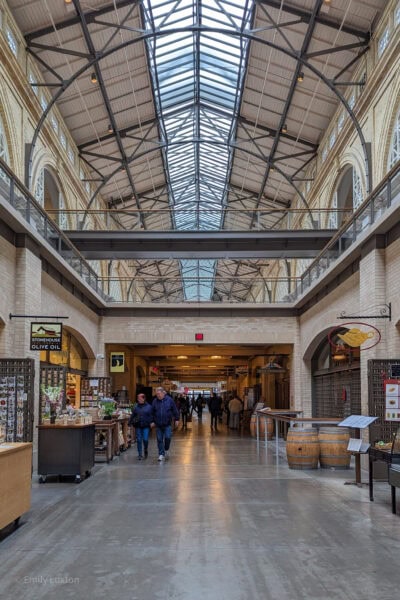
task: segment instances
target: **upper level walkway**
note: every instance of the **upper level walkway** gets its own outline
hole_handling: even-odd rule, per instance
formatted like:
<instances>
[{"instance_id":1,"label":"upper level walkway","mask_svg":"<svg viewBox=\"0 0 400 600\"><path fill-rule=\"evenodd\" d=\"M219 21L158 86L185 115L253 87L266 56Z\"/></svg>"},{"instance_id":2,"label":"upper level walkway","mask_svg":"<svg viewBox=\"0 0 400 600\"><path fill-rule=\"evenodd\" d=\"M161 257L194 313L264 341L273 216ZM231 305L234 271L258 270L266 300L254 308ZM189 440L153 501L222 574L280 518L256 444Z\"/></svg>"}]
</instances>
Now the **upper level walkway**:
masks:
<instances>
[{"instance_id":1,"label":"upper level walkway","mask_svg":"<svg viewBox=\"0 0 400 600\"><path fill-rule=\"evenodd\" d=\"M353 479L355 471L290 471L283 458L277 463L272 445L258 455L256 441L225 430L211 435L206 412L202 426L194 420L187 432L177 432L173 438L170 460L159 465L154 436L150 442L150 455L147 461L138 462L133 448L108 465L96 466L92 477L78 486L72 483L34 483L32 510L23 518L21 528L0 543L0 598L25 600L48 599L101 600L262 600L392 600L398 596L398 559L400 548L400 518L391 513L388 483L377 484L376 502L369 503L367 488L342 485L346 479Z\"/></svg>"}]
</instances>

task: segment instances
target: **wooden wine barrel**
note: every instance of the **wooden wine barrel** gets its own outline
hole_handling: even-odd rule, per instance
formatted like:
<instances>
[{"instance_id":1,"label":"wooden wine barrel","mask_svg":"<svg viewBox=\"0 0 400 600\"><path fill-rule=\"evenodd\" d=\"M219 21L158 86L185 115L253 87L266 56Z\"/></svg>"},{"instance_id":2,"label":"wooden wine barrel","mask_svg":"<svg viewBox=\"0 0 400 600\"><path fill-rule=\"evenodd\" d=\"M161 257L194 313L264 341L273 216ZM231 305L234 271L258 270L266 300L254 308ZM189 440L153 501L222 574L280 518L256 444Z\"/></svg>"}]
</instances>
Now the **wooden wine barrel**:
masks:
<instances>
[{"instance_id":1,"label":"wooden wine barrel","mask_svg":"<svg viewBox=\"0 0 400 600\"><path fill-rule=\"evenodd\" d=\"M347 450L350 434L348 428L338 427L327 427L319 429L320 455L320 464L322 468L348 469L350 465L351 455Z\"/></svg>"},{"instance_id":2,"label":"wooden wine barrel","mask_svg":"<svg viewBox=\"0 0 400 600\"><path fill-rule=\"evenodd\" d=\"M305 429L290 427L287 434L286 447L288 464L290 469L318 469L318 461L320 452L318 434L315 429Z\"/></svg>"},{"instance_id":3,"label":"wooden wine barrel","mask_svg":"<svg viewBox=\"0 0 400 600\"><path fill-rule=\"evenodd\" d=\"M259 433L260 439L264 439L265 435L265 421L267 428L267 438L268 440L272 439L273 434L274 430L274 424L272 418L266 418L260 415L259 418ZM255 413L253 413L250 420L250 433L252 437L257 437L257 418Z\"/></svg>"}]
</instances>

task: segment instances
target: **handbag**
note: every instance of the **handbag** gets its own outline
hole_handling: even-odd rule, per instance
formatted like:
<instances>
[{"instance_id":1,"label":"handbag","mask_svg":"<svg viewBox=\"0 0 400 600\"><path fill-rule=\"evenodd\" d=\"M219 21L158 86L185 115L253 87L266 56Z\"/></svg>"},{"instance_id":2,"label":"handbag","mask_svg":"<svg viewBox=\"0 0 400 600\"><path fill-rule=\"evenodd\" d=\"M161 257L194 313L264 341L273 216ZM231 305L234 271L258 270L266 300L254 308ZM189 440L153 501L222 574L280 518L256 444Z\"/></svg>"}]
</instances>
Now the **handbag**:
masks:
<instances>
[{"instance_id":1,"label":"handbag","mask_svg":"<svg viewBox=\"0 0 400 600\"><path fill-rule=\"evenodd\" d=\"M140 417L137 415L131 415L129 422L129 425L135 427L136 427L139 425L140 421Z\"/></svg>"}]
</instances>

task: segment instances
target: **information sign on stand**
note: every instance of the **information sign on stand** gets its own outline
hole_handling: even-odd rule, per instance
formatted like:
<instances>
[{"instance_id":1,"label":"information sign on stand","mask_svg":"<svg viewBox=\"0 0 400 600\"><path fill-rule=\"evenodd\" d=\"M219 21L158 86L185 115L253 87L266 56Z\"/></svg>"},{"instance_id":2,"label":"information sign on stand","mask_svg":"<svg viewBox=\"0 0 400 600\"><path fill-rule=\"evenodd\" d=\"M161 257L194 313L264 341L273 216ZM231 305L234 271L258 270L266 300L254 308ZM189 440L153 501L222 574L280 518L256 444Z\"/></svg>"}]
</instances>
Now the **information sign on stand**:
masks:
<instances>
[{"instance_id":1,"label":"information sign on stand","mask_svg":"<svg viewBox=\"0 0 400 600\"><path fill-rule=\"evenodd\" d=\"M354 482L344 482L347 484L354 484L358 486L362 486L361 477L361 460L360 458L361 454L365 454L369 451L370 444L362 442L361 437L361 429L365 429L378 419L378 417L374 417L362 415L351 415L338 424L338 427L346 427L356 429L356 437L350 439L347 449L350 452L355 455L356 481Z\"/></svg>"}]
</instances>

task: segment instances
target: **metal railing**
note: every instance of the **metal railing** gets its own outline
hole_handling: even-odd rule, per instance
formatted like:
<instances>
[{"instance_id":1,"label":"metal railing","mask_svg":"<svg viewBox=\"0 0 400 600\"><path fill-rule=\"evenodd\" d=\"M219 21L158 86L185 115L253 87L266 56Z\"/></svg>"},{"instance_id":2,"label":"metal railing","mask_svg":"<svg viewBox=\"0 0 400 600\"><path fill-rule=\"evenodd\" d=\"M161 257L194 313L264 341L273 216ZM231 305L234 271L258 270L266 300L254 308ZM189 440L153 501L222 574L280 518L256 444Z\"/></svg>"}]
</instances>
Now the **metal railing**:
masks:
<instances>
[{"instance_id":1,"label":"metal railing","mask_svg":"<svg viewBox=\"0 0 400 600\"><path fill-rule=\"evenodd\" d=\"M360 237L380 219L390 207L400 204L400 161L392 169L377 187L372 192L350 218L337 232L325 247L304 272L300 277L300 281L296 288L290 295L290 300L294 302L323 276L343 255L350 247L357 243Z\"/></svg>"},{"instance_id":2,"label":"metal railing","mask_svg":"<svg viewBox=\"0 0 400 600\"><path fill-rule=\"evenodd\" d=\"M51 247L78 275L86 283L101 297L106 301L106 296L103 291L101 279L67 237L35 199L26 187L16 177L5 163L0 158L0 197L11 205L29 226L34 229L35 233L47 242Z\"/></svg>"},{"instance_id":3,"label":"metal railing","mask_svg":"<svg viewBox=\"0 0 400 600\"><path fill-rule=\"evenodd\" d=\"M144 303L148 302L157 303L187 303L196 302L228 303L279 304L284 305L290 302L288 295L299 283L300 279L293 277L261 277L245 275L219 276L185 276L184 284L178 273L175 277L170 275L124 277L108 277L102 279L102 288L107 294L107 301L111 303ZM287 291L279 296L276 292L278 286L283 286Z\"/></svg>"}]
</instances>

